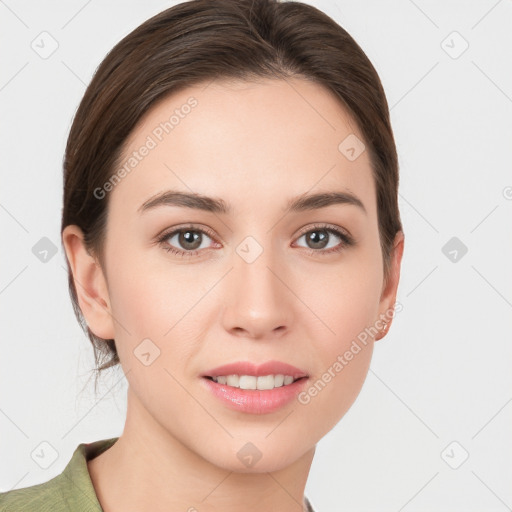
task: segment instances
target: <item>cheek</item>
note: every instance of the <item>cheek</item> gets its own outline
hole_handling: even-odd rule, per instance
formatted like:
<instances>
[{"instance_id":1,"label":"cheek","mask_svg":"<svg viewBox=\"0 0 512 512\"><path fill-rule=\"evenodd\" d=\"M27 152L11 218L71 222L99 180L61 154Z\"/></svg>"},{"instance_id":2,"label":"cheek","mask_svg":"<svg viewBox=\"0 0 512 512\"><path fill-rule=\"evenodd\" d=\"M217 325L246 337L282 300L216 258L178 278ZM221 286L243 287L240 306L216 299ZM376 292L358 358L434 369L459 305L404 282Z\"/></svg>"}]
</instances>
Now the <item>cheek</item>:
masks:
<instances>
[{"instance_id":1,"label":"cheek","mask_svg":"<svg viewBox=\"0 0 512 512\"><path fill-rule=\"evenodd\" d=\"M346 414L358 396L366 378L372 355L373 343L364 344L360 343L350 344L333 354L321 373L315 375L304 389L298 396L298 407L303 408L302 418L305 424L302 428L316 433L319 438L328 433ZM348 357L346 348L350 354L350 361Z\"/></svg>"},{"instance_id":2,"label":"cheek","mask_svg":"<svg viewBox=\"0 0 512 512\"><path fill-rule=\"evenodd\" d=\"M173 267L150 259L123 257L116 259L114 255L111 261L116 261L109 273L110 302L115 325L116 338L121 359L126 363L137 353L138 347L143 340L150 339L160 352L160 361L166 360L170 367L175 367L188 359L194 349L192 341L197 333L189 333L191 324L200 329L196 305L208 290L208 283L202 281L198 275L192 271L191 267L184 264ZM172 343L172 339L184 341L180 343ZM146 341L147 348L151 348L151 344Z\"/></svg>"},{"instance_id":3,"label":"cheek","mask_svg":"<svg viewBox=\"0 0 512 512\"><path fill-rule=\"evenodd\" d=\"M310 335L315 344L314 355L318 372L312 376L310 384L299 398L299 403L309 411L305 418L311 428L318 428L318 418L322 418L324 433L328 432L344 415L358 396L366 377L372 356L373 348L372 328L378 317L382 275L381 261L369 252L368 258L360 252L356 258L339 266L339 271L320 273L303 284L317 292L308 294L309 306L323 322ZM313 281L317 284L315 288L310 287Z\"/></svg>"},{"instance_id":4,"label":"cheek","mask_svg":"<svg viewBox=\"0 0 512 512\"><path fill-rule=\"evenodd\" d=\"M183 380L183 374L200 349L197 340L201 335L201 323L198 318L200 308L198 302L207 289L197 284L198 280L189 275L182 266L172 271L168 265L166 271L156 265L133 261L120 262L113 271L111 303L113 315L115 319L116 345L123 370L133 392L154 417L164 421L166 416L175 418L176 426L181 422L175 417L180 408L190 410L190 397L180 384ZM194 411L198 424L202 423L201 411Z\"/></svg>"},{"instance_id":5,"label":"cheek","mask_svg":"<svg viewBox=\"0 0 512 512\"><path fill-rule=\"evenodd\" d=\"M303 273L307 277L302 279L302 292L306 302L310 308L323 322L322 336L316 336L320 343L321 351L326 357L331 358L341 350L345 350L347 345L378 318L379 305L382 286L382 262L373 250L353 252L345 258L338 265L320 266L316 272Z\"/></svg>"},{"instance_id":6,"label":"cheek","mask_svg":"<svg viewBox=\"0 0 512 512\"><path fill-rule=\"evenodd\" d=\"M320 429L323 435L330 431L348 411L358 396L366 378L373 351L373 339L368 328L373 324L378 308L378 294L375 294L375 285L364 287L359 280L357 287L339 285L335 290L333 282L329 290L329 301L321 313L329 329L323 328L318 330L314 339L315 374L311 376L310 381L298 399L299 404L305 408L306 414L302 416L308 424L308 428L316 432Z\"/></svg>"}]
</instances>

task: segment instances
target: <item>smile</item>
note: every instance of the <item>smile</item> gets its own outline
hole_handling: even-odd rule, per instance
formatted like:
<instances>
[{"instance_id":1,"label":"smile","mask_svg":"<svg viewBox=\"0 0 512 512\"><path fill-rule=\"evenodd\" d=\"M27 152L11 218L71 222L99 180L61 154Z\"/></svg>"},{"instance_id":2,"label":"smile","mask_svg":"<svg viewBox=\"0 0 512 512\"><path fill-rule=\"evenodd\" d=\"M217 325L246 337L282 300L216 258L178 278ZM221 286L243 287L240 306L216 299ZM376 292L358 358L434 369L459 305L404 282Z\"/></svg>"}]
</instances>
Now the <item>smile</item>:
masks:
<instances>
[{"instance_id":1,"label":"smile","mask_svg":"<svg viewBox=\"0 0 512 512\"><path fill-rule=\"evenodd\" d=\"M226 375L210 377L214 382L236 388L258 390L269 390L292 384L296 380L293 376L280 374L263 376L243 375Z\"/></svg>"}]
</instances>

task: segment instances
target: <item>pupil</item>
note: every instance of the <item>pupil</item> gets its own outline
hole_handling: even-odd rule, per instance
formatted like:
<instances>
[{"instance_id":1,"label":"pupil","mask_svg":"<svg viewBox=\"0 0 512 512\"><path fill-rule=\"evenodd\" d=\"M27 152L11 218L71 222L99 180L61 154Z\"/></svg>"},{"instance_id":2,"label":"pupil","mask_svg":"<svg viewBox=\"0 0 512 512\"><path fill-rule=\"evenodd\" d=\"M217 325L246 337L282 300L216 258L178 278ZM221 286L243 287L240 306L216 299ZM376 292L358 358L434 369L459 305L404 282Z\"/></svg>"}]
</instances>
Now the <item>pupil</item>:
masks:
<instances>
[{"instance_id":1,"label":"pupil","mask_svg":"<svg viewBox=\"0 0 512 512\"><path fill-rule=\"evenodd\" d=\"M180 234L180 244L185 247L189 249L195 249L201 245L200 237L200 233L192 231L185 231ZM192 244L192 247L189 245Z\"/></svg>"},{"instance_id":2,"label":"pupil","mask_svg":"<svg viewBox=\"0 0 512 512\"><path fill-rule=\"evenodd\" d=\"M328 237L326 231L324 230L319 230L315 231L312 231L309 236L308 238L313 244L314 248L319 248L316 246L320 246L320 248L323 248ZM318 233L320 233L320 236L317 236Z\"/></svg>"}]
</instances>

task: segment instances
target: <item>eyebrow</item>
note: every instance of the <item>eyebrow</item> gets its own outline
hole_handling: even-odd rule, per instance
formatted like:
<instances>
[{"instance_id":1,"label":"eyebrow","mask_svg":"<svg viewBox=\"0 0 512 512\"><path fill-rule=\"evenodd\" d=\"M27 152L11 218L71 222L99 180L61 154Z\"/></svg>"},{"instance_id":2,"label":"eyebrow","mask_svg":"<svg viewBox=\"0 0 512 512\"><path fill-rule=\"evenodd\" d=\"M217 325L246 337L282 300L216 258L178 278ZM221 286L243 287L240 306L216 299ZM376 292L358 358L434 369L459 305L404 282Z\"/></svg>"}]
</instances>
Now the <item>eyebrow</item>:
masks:
<instances>
[{"instance_id":1,"label":"eyebrow","mask_svg":"<svg viewBox=\"0 0 512 512\"><path fill-rule=\"evenodd\" d=\"M191 193L169 190L151 197L138 208L138 212L141 213L162 206L175 206L201 210L213 213L224 214L228 214L232 213L232 207L221 198L207 196L195 193ZM286 206L286 210L293 212L301 212L319 209L338 204L344 204L357 206L365 213L367 213L362 201L356 196L348 192L324 192L308 195L303 195L290 199Z\"/></svg>"}]
</instances>

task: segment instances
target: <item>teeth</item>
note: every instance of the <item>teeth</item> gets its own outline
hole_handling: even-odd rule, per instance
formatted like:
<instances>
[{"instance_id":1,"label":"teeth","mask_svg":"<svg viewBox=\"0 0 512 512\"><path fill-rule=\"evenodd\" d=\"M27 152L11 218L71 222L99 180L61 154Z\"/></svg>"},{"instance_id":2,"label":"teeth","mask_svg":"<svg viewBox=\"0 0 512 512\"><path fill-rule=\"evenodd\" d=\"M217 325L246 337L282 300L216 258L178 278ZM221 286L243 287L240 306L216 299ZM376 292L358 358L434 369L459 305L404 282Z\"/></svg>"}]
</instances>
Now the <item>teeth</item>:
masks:
<instances>
[{"instance_id":1,"label":"teeth","mask_svg":"<svg viewBox=\"0 0 512 512\"><path fill-rule=\"evenodd\" d=\"M243 375L239 377L239 386L237 386L241 389L256 389L257 387L258 382L258 378L254 376L249 376Z\"/></svg>"},{"instance_id":2,"label":"teeth","mask_svg":"<svg viewBox=\"0 0 512 512\"><path fill-rule=\"evenodd\" d=\"M294 382L294 378L288 375L276 374L278 375L257 376L259 377L248 375L232 375L211 377L213 378L211 379L220 384L226 384L229 386L242 389L261 390L270 390L284 385L288 385Z\"/></svg>"},{"instance_id":3,"label":"teeth","mask_svg":"<svg viewBox=\"0 0 512 512\"><path fill-rule=\"evenodd\" d=\"M228 376L227 377L227 385L234 387L239 387L239 376L237 375L230 375Z\"/></svg>"},{"instance_id":4,"label":"teeth","mask_svg":"<svg viewBox=\"0 0 512 512\"><path fill-rule=\"evenodd\" d=\"M284 383L284 375L279 374L274 376L274 387L281 387Z\"/></svg>"},{"instance_id":5,"label":"teeth","mask_svg":"<svg viewBox=\"0 0 512 512\"><path fill-rule=\"evenodd\" d=\"M269 390L274 388L275 387L275 378L272 374L267 376L261 376L257 377L257 384L256 386L258 390ZM242 388L242 384L240 387Z\"/></svg>"}]
</instances>

